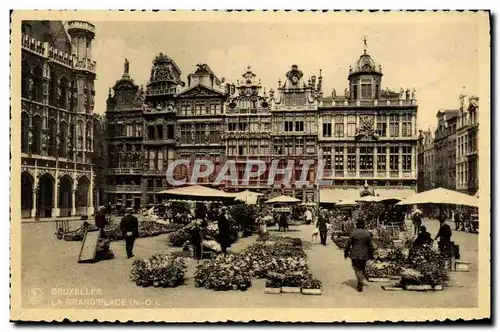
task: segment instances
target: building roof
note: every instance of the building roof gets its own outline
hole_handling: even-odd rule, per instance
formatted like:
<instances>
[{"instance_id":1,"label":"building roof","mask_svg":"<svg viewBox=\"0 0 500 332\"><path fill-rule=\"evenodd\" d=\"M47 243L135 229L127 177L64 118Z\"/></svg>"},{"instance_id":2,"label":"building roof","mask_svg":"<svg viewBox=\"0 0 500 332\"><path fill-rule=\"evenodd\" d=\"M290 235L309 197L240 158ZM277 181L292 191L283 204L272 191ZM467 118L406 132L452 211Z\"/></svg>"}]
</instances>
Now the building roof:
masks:
<instances>
[{"instance_id":1,"label":"building roof","mask_svg":"<svg viewBox=\"0 0 500 332\"><path fill-rule=\"evenodd\" d=\"M450 110L442 110L438 111L437 115L436 116L438 117L442 115L445 115L446 119L448 120L452 118L457 117L459 113L459 110L457 109L452 109Z\"/></svg>"}]
</instances>

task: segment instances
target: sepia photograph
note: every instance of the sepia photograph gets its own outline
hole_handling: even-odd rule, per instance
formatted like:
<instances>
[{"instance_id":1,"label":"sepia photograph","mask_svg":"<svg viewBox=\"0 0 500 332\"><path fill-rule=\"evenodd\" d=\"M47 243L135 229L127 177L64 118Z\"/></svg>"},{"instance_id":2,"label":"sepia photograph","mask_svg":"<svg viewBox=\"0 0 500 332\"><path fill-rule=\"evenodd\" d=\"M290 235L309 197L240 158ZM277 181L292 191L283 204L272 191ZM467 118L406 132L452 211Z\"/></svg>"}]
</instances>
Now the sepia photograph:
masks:
<instances>
[{"instance_id":1,"label":"sepia photograph","mask_svg":"<svg viewBox=\"0 0 500 332\"><path fill-rule=\"evenodd\" d=\"M11 20L11 319L15 321L69 321L248 322L342 322L465 320L490 318L490 15L488 11L462 12L287 12L185 11L169 12L67 11L12 11Z\"/></svg>"}]
</instances>

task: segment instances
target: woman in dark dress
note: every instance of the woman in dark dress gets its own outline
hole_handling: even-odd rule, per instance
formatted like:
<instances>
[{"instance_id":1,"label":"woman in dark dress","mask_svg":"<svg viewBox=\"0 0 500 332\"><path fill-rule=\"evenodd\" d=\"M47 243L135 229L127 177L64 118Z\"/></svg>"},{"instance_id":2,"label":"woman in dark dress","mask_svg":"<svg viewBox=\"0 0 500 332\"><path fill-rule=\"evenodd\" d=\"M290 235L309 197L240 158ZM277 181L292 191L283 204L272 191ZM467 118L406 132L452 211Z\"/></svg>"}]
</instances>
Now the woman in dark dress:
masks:
<instances>
[{"instance_id":1,"label":"woman in dark dress","mask_svg":"<svg viewBox=\"0 0 500 332\"><path fill-rule=\"evenodd\" d=\"M221 247L221 250L224 256L227 252L227 248L230 247L229 225L229 222L226 216L226 209L224 206L220 211L220 213L217 219L218 223L218 241Z\"/></svg>"}]
</instances>

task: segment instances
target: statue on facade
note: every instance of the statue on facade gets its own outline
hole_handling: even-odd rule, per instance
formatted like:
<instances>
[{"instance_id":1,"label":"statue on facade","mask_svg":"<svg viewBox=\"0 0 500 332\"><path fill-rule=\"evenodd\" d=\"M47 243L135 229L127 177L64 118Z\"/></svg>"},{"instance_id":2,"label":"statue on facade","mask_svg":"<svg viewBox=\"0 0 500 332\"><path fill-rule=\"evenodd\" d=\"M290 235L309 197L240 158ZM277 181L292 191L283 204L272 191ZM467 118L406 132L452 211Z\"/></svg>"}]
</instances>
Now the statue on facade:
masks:
<instances>
[{"instance_id":1,"label":"statue on facade","mask_svg":"<svg viewBox=\"0 0 500 332\"><path fill-rule=\"evenodd\" d=\"M129 62L127 58L125 58L124 67L124 74L129 74Z\"/></svg>"},{"instance_id":2,"label":"statue on facade","mask_svg":"<svg viewBox=\"0 0 500 332\"><path fill-rule=\"evenodd\" d=\"M349 90L346 88L345 88L344 92L344 96L347 100L349 97Z\"/></svg>"},{"instance_id":3,"label":"statue on facade","mask_svg":"<svg viewBox=\"0 0 500 332\"><path fill-rule=\"evenodd\" d=\"M335 101L336 97L336 91L334 88L332 91L332 101Z\"/></svg>"},{"instance_id":4,"label":"statue on facade","mask_svg":"<svg viewBox=\"0 0 500 332\"><path fill-rule=\"evenodd\" d=\"M403 88L400 88L399 99L402 99L400 100L404 99L404 92Z\"/></svg>"},{"instance_id":5,"label":"statue on facade","mask_svg":"<svg viewBox=\"0 0 500 332\"><path fill-rule=\"evenodd\" d=\"M32 92L33 91L33 87L34 83L33 79L30 77L28 80L28 92L30 96Z\"/></svg>"},{"instance_id":6,"label":"statue on facade","mask_svg":"<svg viewBox=\"0 0 500 332\"><path fill-rule=\"evenodd\" d=\"M206 124L205 129L205 139L207 139L208 140L210 136L210 125L208 124Z\"/></svg>"},{"instance_id":7,"label":"statue on facade","mask_svg":"<svg viewBox=\"0 0 500 332\"><path fill-rule=\"evenodd\" d=\"M411 99L414 100L416 99L416 91L414 87L412 90L411 97Z\"/></svg>"},{"instance_id":8,"label":"statue on facade","mask_svg":"<svg viewBox=\"0 0 500 332\"><path fill-rule=\"evenodd\" d=\"M410 98L410 91L408 88L406 91L406 100L409 100Z\"/></svg>"}]
</instances>

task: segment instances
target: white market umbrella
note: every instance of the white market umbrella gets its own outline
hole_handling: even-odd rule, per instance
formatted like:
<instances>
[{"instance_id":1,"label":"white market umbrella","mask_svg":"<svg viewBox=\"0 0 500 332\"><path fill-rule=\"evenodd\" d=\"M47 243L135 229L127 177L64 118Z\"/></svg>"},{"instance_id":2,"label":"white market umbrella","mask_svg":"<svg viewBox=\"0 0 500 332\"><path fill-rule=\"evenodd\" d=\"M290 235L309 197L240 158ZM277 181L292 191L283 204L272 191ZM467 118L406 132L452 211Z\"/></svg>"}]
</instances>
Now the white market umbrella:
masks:
<instances>
[{"instance_id":1,"label":"white market umbrella","mask_svg":"<svg viewBox=\"0 0 500 332\"><path fill-rule=\"evenodd\" d=\"M396 204L397 205L429 204L440 204L461 205L477 207L479 206L479 199L475 197L468 195L455 191L450 190L443 188L434 189L419 193L412 196Z\"/></svg>"},{"instance_id":2,"label":"white market umbrella","mask_svg":"<svg viewBox=\"0 0 500 332\"><path fill-rule=\"evenodd\" d=\"M346 199L344 200L340 200L339 202L335 203L335 206L356 206L359 204L355 201Z\"/></svg>"},{"instance_id":3,"label":"white market umbrella","mask_svg":"<svg viewBox=\"0 0 500 332\"><path fill-rule=\"evenodd\" d=\"M371 196L365 196L359 199L356 199L357 202L379 202L380 200L380 198L375 196Z\"/></svg>"},{"instance_id":4,"label":"white market umbrella","mask_svg":"<svg viewBox=\"0 0 500 332\"><path fill-rule=\"evenodd\" d=\"M293 197L282 195L268 200L264 203L269 204L278 204L297 203L302 201L298 199Z\"/></svg>"},{"instance_id":5,"label":"white market umbrella","mask_svg":"<svg viewBox=\"0 0 500 332\"><path fill-rule=\"evenodd\" d=\"M211 188L198 185L194 185L190 186L182 187L165 190L158 192L158 194L161 194L173 196L198 197L211 197L230 198L234 198L234 194L227 193L221 190Z\"/></svg>"},{"instance_id":6,"label":"white market umbrella","mask_svg":"<svg viewBox=\"0 0 500 332\"><path fill-rule=\"evenodd\" d=\"M247 190L244 191L239 193L235 193L234 196L236 200L239 200L244 202L247 204L257 204L257 201L259 197L263 195L264 194L258 193L257 193Z\"/></svg>"}]
</instances>

